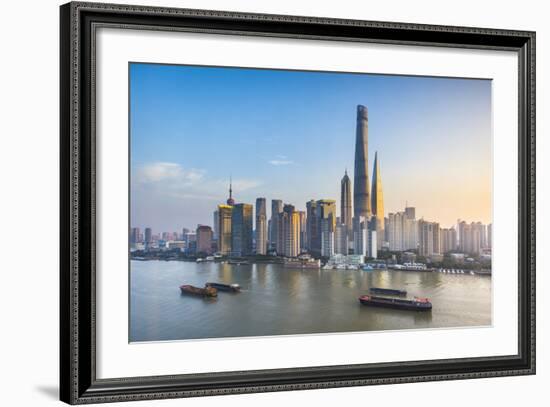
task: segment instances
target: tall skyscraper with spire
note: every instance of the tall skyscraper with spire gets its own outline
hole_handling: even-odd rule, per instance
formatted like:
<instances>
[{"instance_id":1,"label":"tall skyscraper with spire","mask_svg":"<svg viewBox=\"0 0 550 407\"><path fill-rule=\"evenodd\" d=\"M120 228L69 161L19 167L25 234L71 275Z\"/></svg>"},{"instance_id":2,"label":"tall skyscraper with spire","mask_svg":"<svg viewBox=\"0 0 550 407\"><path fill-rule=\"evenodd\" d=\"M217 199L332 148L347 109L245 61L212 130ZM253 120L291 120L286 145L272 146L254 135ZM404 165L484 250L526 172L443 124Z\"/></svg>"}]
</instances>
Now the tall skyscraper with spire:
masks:
<instances>
[{"instance_id":1,"label":"tall skyscraper with spire","mask_svg":"<svg viewBox=\"0 0 550 407\"><path fill-rule=\"evenodd\" d=\"M348 246L348 242L352 234L352 215L351 188L351 182L346 169L345 174L341 181L341 202L340 206L341 210L340 219L341 229L341 236L340 237L342 241L340 245L340 252L347 255Z\"/></svg>"},{"instance_id":2,"label":"tall skyscraper with spire","mask_svg":"<svg viewBox=\"0 0 550 407\"><path fill-rule=\"evenodd\" d=\"M383 192L380 168L380 164L378 159L377 152L375 152L375 156L372 180L371 202L372 216L373 214L372 223L372 229L376 230L377 233L378 247L382 246L384 234L384 209Z\"/></svg>"},{"instance_id":3,"label":"tall skyscraper with spire","mask_svg":"<svg viewBox=\"0 0 550 407\"><path fill-rule=\"evenodd\" d=\"M354 200L353 204L354 208L354 217L358 218L363 217L370 220L371 214L371 206L369 182L368 171L368 112L366 106L358 105L357 110L356 139L355 150L354 173Z\"/></svg>"}]
</instances>

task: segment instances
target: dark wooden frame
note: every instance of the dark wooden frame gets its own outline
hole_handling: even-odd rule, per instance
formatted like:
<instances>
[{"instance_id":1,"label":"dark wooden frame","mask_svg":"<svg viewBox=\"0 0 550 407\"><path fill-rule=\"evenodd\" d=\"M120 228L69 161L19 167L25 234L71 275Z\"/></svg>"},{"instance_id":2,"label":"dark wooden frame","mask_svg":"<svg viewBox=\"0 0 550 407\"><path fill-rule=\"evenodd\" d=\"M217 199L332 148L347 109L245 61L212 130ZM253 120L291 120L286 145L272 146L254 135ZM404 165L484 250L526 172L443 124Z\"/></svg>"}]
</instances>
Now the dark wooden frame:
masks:
<instances>
[{"instance_id":1,"label":"dark wooden frame","mask_svg":"<svg viewBox=\"0 0 550 407\"><path fill-rule=\"evenodd\" d=\"M76 404L303 389L516 375L535 374L535 32L520 31L288 16L74 2L61 6L60 67L61 229L60 254L60 399L68 403ZM516 51L519 57L519 165L518 172L519 194L519 288L519 348L517 354L509 356L330 366L168 376L102 379L96 379L95 316L95 61L94 37L96 28L107 25L131 29L166 30L343 41L351 41Z\"/></svg>"}]
</instances>

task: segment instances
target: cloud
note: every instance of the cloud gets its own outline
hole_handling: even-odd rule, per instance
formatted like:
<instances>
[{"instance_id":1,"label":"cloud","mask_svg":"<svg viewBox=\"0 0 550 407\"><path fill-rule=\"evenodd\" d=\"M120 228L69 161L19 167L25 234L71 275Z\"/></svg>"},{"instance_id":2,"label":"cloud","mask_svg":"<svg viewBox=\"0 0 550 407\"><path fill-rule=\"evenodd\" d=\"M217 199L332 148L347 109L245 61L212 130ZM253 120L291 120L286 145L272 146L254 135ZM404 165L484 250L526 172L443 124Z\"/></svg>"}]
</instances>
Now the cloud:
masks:
<instances>
[{"instance_id":1,"label":"cloud","mask_svg":"<svg viewBox=\"0 0 550 407\"><path fill-rule=\"evenodd\" d=\"M139 183L156 183L164 181L170 181L191 185L202 179L205 171L191 168L187 170L177 163L163 162L156 162L154 163L150 163L138 168L135 173L136 175L136 181Z\"/></svg>"},{"instance_id":2,"label":"cloud","mask_svg":"<svg viewBox=\"0 0 550 407\"><path fill-rule=\"evenodd\" d=\"M281 166L293 164L293 161L284 159L277 159L273 160L269 160L268 163L275 166Z\"/></svg>"}]
</instances>

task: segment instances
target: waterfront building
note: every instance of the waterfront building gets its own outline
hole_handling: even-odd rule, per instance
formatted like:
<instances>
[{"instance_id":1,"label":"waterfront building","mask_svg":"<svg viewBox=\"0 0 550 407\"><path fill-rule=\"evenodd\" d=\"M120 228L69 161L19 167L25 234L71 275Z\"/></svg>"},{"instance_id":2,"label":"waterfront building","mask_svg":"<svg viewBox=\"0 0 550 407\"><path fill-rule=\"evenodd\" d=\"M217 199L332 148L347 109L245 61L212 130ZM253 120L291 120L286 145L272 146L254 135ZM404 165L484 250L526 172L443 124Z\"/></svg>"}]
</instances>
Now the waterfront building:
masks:
<instances>
[{"instance_id":1,"label":"waterfront building","mask_svg":"<svg viewBox=\"0 0 550 407\"><path fill-rule=\"evenodd\" d=\"M145 242L147 246L153 242L152 229L148 227L148 228L145 229Z\"/></svg>"},{"instance_id":2,"label":"waterfront building","mask_svg":"<svg viewBox=\"0 0 550 407\"><path fill-rule=\"evenodd\" d=\"M388 213L388 225L389 229L388 231L389 251L401 251L405 250L403 242L403 222L405 217L403 212L398 212L394 213Z\"/></svg>"},{"instance_id":3,"label":"waterfront building","mask_svg":"<svg viewBox=\"0 0 550 407\"><path fill-rule=\"evenodd\" d=\"M244 256L251 255L253 251L253 241L252 237L253 233L253 207L251 204L242 203L233 205L231 220L231 254L234 256Z\"/></svg>"},{"instance_id":4,"label":"waterfront building","mask_svg":"<svg viewBox=\"0 0 550 407\"><path fill-rule=\"evenodd\" d=\"M300 232L300 252L305 252L307 251L306 244L306 234L307 216L305 211L297 211L297 212L299 216Z\"/></svg>"},{"instance_id":5,"label":"waterfront building","mask_svg":"<svg viewBox=\"0 0 550 407\"><path fill-rule=\"evenodd\" d=\"M342 246L342 250L347 254L348 246L348 242L351 234L352 228L352 219L353 215L352 212L351 189L351 182L346 170L344 176L341 181L341 195L340 200L341 206L340 219L339 224L343 225L342 233L344 233L341 237L341 239L345 239L345 245Z\"/></svg>"},{"instance_id":6,"label":"waterfront building","mask_svg":"<svg viewBox=\"0 0 550 407\"><path fill-rule=\"evenodd\" d=\"M282 211L278 216L278 230L277 253L286 257L297 257L300 253L300 239L301 233L300 220L300 216L293 205L285 204Z\"/></svg>"},{"instance_id":7,"label":"waterfront building","mask_svg":"<svg viewBox=\"0 0 550 407\"><path fill-rule=\"evenodd\" d=\"M487 226L487 248L491 249L492 247L492 223L488 225Z\"/></svg>"},{"instance_id":8,"label":"waterfront building","mask_svg":"<svg viewBox=\"0 0 550 407\"><path fill-rule=\"evenodd\" d=\"M266 203L266 198L256 198L256 231L255 235L256 247L256 253L258 254L265 255L267 252L267 226Z\"/></svg>"},{"instance_id":9,"label":"waterfront building","mask_svg":"<svg viewBox=\"0 0 550 407\"><path fill-rule=\"evenodd\" d=\"M335 254L348 255L348 229L345 224L341 223L341 219L339 216L336 221L335 235L334 240L335 238Z\"/></svg>"},{"instance_id":10,"label":"waterfront building","mask_svg":"<svg viewBox=\"0 0 550 407\"><path fill-rule=\"evenodd\" d=\"M373 217L371 224L372 224L372 229L376 231L376 235L378 240L377 247L382 247L384 239L384 233L385 221L383 191L380 168L380 161L379 163L377 152L375 152L375 156L372 180L371 205L371 209Z\"/></svg>"},{"instance_id":11,"label":"waterfront building","mask_svg":"<svg viewBox=\"0 0 550 407\"><path fill-rule=\"evenodd\" d=\"M196 232L196 240L197 244L196 249L197 253L201 253L210 254L212 253L212 240L213 232L211 227L206 225L198 225Z\"/></svg>"},{"instance_id":12,"label":"waterfront building","mask_svg":"<svg viewBox=\"0 0 550 407\"><path fill-rule=\"evenodd\" d=\"M357 105L356 132L355 154L354 163L354 178L353 193L354 199L353 206L355 218L363 217L367 219L371 218L371 208L370 193L368 171L368 111L365 106Z\"/></svg>"},{"instance_id":13,"label":"waterfront building","mask_svg":"<svg viewBox=\"0 0 550 407\"><path fill-rule=\"evenodd\" d=\"M453 251L457 249L457 234L455 228L441 228L441 253L445 254L446 253Z\"/></svg>"},{"instance_id":14,"label":"waterfront building","mask_svg":"<svg viewBox=\"0 0 550 407\"><path fill-rule=\"evenodd\" d=\"M222 205L218 205L218 252L224 255L228 255L231 253L232 245L231 239L232 233L232 216L233 206L221 204Z\"/></svg>"},{"instance_id":15,"label":"waterfront building","mask_svg":"<svg viewBox=\"0 0 550 407\"><path fill-rule=\"evenodd\" d=\"M429 222L422 219L418 221L419 227L419 255L427 257L440 253L440 231L439 224L435 222Z\"/></svg>"},{"instance_id":16,"label":"waterfront building","mask_svg":"<svg viewBox=\"0 0 550 407\"><path fill-rule=\"evenodd\" d=\"M312 253L320 253L320 237L318 229L317 203L313 200L311 200L306 203L306 243L305 245L307 250Z\"/></svg>"},{"instance_id":17,"label":"waterfront building","mask_svg":"<svg viewBox=\"0 0 550 407\"><path fill-rule=\"evenodd\" d=\"M361 255L374 258L377 258L377 240L376 231L369 228L369 223L365 217L354 217L353 236L353 246L355 255Z\"/></svg>"},{"instance_id":18,"label":"waterfront building","mask_svg":"<svg viewBox=\"0 0 550 407\"><path fill-rule=\"evenodd\" d=\"M217 210L215 210L213 214L213 238L214 240L218 240L219 236L219 211Z\"/></svg>"},{"instance_id":19,"label":"waterfront building","mask_svg":"<svg viewBox=\"0 0 550 407\"><path fill-rule=\"evenodd\" d=\"M486 242L486 229L482 223L478 222L472 222L469 224L464 221L460 221L458 225L459 250L464 253L467 253L472 255L476 255L481 254L482 242Z\"/></svg>"},{"instance_id":20,"label":"waterfront building","mask_svg":"<svg viewBox=\"0 0 550 407\"><path fill-rule=\"evenodd\" d=\"M136 244L141 242L140 239L140 234L141 236L140 229L137 227L133 227L132 229L131 227L130 237L130 241L131 245L135 246Z\"/></svg>"},{"instance_id":21,"label":"waterfront building","mask_svg":"<svg viewBox=\"0 0 550 407\"><path fill-rule=\"evenodd\" d=\"M272 249L276 249L278 238L278 215L282 212L283 208L283 204L282 200L274 199L271 202L271 232L269 237L270 241L270 245Z\"/></svg>"},{"instance_id":22,"label":"waterfront building","mask_svg":"<svg viewBox=\"0 0 550 407\"><path fill-rule=\"evenodd\" d=\"M320 255L328 257L334 255L335 244L334 243L334 238L336 223L336 203L334 200L326 199L316 200L317 216L317 231L320 232Z\"/></svg>"}]
</instances>

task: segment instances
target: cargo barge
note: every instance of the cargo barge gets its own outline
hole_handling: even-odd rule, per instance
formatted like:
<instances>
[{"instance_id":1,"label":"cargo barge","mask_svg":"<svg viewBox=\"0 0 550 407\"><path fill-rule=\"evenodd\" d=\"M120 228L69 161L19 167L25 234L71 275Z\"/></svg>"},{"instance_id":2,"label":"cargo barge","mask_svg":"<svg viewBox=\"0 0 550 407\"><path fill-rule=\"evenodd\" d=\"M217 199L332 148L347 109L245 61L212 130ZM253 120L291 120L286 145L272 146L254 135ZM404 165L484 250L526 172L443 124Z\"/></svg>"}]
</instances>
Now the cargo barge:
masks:
<instances>
[{"instance_id":1,"label":"cargo barge","mask_svg":"<svg viewBox=\"0 0 550 407\"><path fill-rule=\"evenodd\" d=\"M240 292L241 288L239 284L228 284L211 282L207 282L205 287L212 287L217 290L220 291L236 292Z\"/></svg>"},{"instance_id":2,"label":"cargo barge","mask_svg":"<svg viewBox=\"0 0 550 407\"><path fill-rule=\"evenodd\" d=\"M400 296L406 296L407 294L407 290L391 289L376 287L372 287L368 290L372 293L377 294L387 295Z\"/></svg>"},{"instance_id":3,"label":"cargo barge","mask_svg":"<svg viewBox=\"0 0 550 407\"><path fill-rule=\"evenodd\" d=\"M430 301L426 298L419 298L415 297L411 300L396 298L392 298L369 295L364 295L358 298L362 305L373 306L397 309L405 310L422 311L429 311L432 309L432 305Z\"/></svg>"},{"instance_id":4,"label":"cargo barge","mask_svg":"<svg viewBox=\"0 0 550 407\"><path fill-rule=\"evenodd\" d=\"M206 297L216 297L217 295L217 289L213 287L206 286L203 288L196 287L191 285L181 285L180 288L182 294L188 294Z\"/></svg>"}]
</instances>

